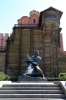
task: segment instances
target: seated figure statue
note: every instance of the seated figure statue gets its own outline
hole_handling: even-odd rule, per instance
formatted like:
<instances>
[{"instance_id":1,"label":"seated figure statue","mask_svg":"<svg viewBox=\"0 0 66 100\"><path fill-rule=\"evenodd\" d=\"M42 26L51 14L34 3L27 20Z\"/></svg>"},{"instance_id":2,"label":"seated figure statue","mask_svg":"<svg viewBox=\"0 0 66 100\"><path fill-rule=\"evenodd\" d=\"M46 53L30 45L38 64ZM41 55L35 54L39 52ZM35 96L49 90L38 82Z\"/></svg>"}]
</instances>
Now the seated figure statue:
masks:
<instances>
[{"instance_id":1,"label":"seated figure statue","mask_svg":"<svg viewBox=\"0 0 66 100\"><path fill-rule=\"evenodd\" d=\"M34 56L31 56L31 57L27 55L26 58L26 60L25 60L27 63L27 67L23 75L26 75L35 77L39 77L44 78L44 75L42 71L39 67L40 66L38 66L41 60L41 57L39 55L39 51L35 51L34 54Z\"/></svg>"}]
</instances>

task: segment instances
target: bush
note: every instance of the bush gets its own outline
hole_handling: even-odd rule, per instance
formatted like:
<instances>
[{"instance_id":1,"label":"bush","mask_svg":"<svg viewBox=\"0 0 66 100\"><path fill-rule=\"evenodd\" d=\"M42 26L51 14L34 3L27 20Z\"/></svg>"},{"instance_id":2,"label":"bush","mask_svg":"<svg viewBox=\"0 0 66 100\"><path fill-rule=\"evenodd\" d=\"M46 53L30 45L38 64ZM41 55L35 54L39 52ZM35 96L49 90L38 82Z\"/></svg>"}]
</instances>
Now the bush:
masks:
<instances>
[{"instance_id":1,"label":"bush","mask_svg":"<svg viewBox=\"0 0 66 100\"><path fill-rule=\"evenodd\" d=\"M60 81L66 81L66 73L60 73L58 77Z\"/></svg>"},{"instance_id":2,"label":"bush","mask_svg":"<svg viewBox=\"0 0 66 100\"><path fill-rule=\"evenodd\" d=\"M49 81L58 81L60 79L56 78L46 78L48 82Z\"/></svg>"},{"instance_id":3,"label":"bush","mask_svg":"<svg viewBox=\"0 0 66 100\"><path fill-rule=\"evenodd\" d=\"M2 72L0 72L0 81L5 80L9 80L10 78L10 77Z\"/></svg>"},{"instance_id":4,"label":"bush","mask_svg":"<svg viewBox=\"0 0 66 100\"><path fill-rule=\"evenodd\" d=\"M66 73L60 73L58 77L59 78L47 78L48 81L66 81Z\"/></svg>"}]
</instances>

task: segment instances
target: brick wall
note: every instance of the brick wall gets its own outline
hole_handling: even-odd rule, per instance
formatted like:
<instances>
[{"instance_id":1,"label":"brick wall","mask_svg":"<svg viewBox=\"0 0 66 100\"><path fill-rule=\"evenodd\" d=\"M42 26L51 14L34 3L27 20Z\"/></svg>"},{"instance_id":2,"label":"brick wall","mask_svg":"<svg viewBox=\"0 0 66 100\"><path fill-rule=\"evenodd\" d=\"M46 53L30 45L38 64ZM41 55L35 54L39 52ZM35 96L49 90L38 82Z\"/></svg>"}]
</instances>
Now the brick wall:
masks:
<instances>
[{"instance_id":1,"label":"brick wall","mask_svg":"<svg viewBox=\"0 0 66 100\"><path fill-rule=\"evenodd\" d=\"M63 34L61 32L60 37L60 51L63 52L66 56L66 51L64 51L63 40Z\"/></svg>"},{"instance_id":2,"label":"brick wall","mask_svg":"<svg viewBox=\"0 0 66 100\"><path fill-rule=\"evenodd\" d=\"M39 12L38 12L35 10L34 10L30 12L30 16L29 17L27 16L23 16L18 20L18 24L23 24L27 25L28 24L38 24L39 18Z\"/></svg>"},{"instance_id":3,"label":"brick wall","mask_svg":"<svg viewBox=\"0 0 66 100\"><path fill-rule=\"evenodd\" d=\"M9 35L8 33L2 34L4 33L0 33L0 50L3 50L4 49L6 45L6 41Z\"/></svg>"},{"instance_id":4,"label":"brick wall","mask_svg":"<svg viewBox=\"0 0 66 100\"><path fill-rule=\"evenodd\" d=\"M0 73L1 71L4 72L5 64L5 52L0 52Z\"/></svg>"}]
</instances>

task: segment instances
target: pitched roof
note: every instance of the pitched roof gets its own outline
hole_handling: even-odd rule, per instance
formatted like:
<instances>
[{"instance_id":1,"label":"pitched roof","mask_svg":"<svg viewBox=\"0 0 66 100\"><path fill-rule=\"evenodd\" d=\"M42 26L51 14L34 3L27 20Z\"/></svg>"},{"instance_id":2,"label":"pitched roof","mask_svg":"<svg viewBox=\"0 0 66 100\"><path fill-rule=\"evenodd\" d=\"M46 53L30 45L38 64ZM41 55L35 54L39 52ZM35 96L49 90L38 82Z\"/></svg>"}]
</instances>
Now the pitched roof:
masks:
<instances>
[{"instance_id":1,"label":"pitched roof","mask_svg":"<svg viewBox=\"0 0 66 100\"><path fill-rule=\"evenodd\" d=\"M63 12L51 6L51 7L48 8L40 12L40 14L49 10L52 10L59 11L59 12L62 16Z\"/></svg>"},{"instance_id":2,"label":"pitched roof","mask_svg":"<svg viewBox=\"0 0 66 100\"><path fill-rule=\"evenodd\" d=\"M51 7L48 8L40 12L39 23L40 25L41 23L42 17L42 13L46 12L47 11L52 11L50 10L58 11L60 16L61 19L61 17L63 13L63 12L51 6Z\"/></svg>"}]
</instances>

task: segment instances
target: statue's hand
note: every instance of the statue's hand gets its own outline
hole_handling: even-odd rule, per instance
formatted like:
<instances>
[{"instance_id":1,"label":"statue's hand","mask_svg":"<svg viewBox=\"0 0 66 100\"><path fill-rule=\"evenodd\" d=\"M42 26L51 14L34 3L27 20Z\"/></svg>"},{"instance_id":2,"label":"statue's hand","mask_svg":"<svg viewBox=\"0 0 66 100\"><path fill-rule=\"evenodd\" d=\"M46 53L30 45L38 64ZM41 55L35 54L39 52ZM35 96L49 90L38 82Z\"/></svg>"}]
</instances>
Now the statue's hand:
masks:
<instances>
[{"instance_id":1,"label":"statue's hand","mask_svg":"<svg viewBox=\"0 0 66 100\"><path fill-rule=\"evenodd\" d=\"M36 62L32 62L33 65L37 65L37 63Z\"/></svg>"}]
</instances>

